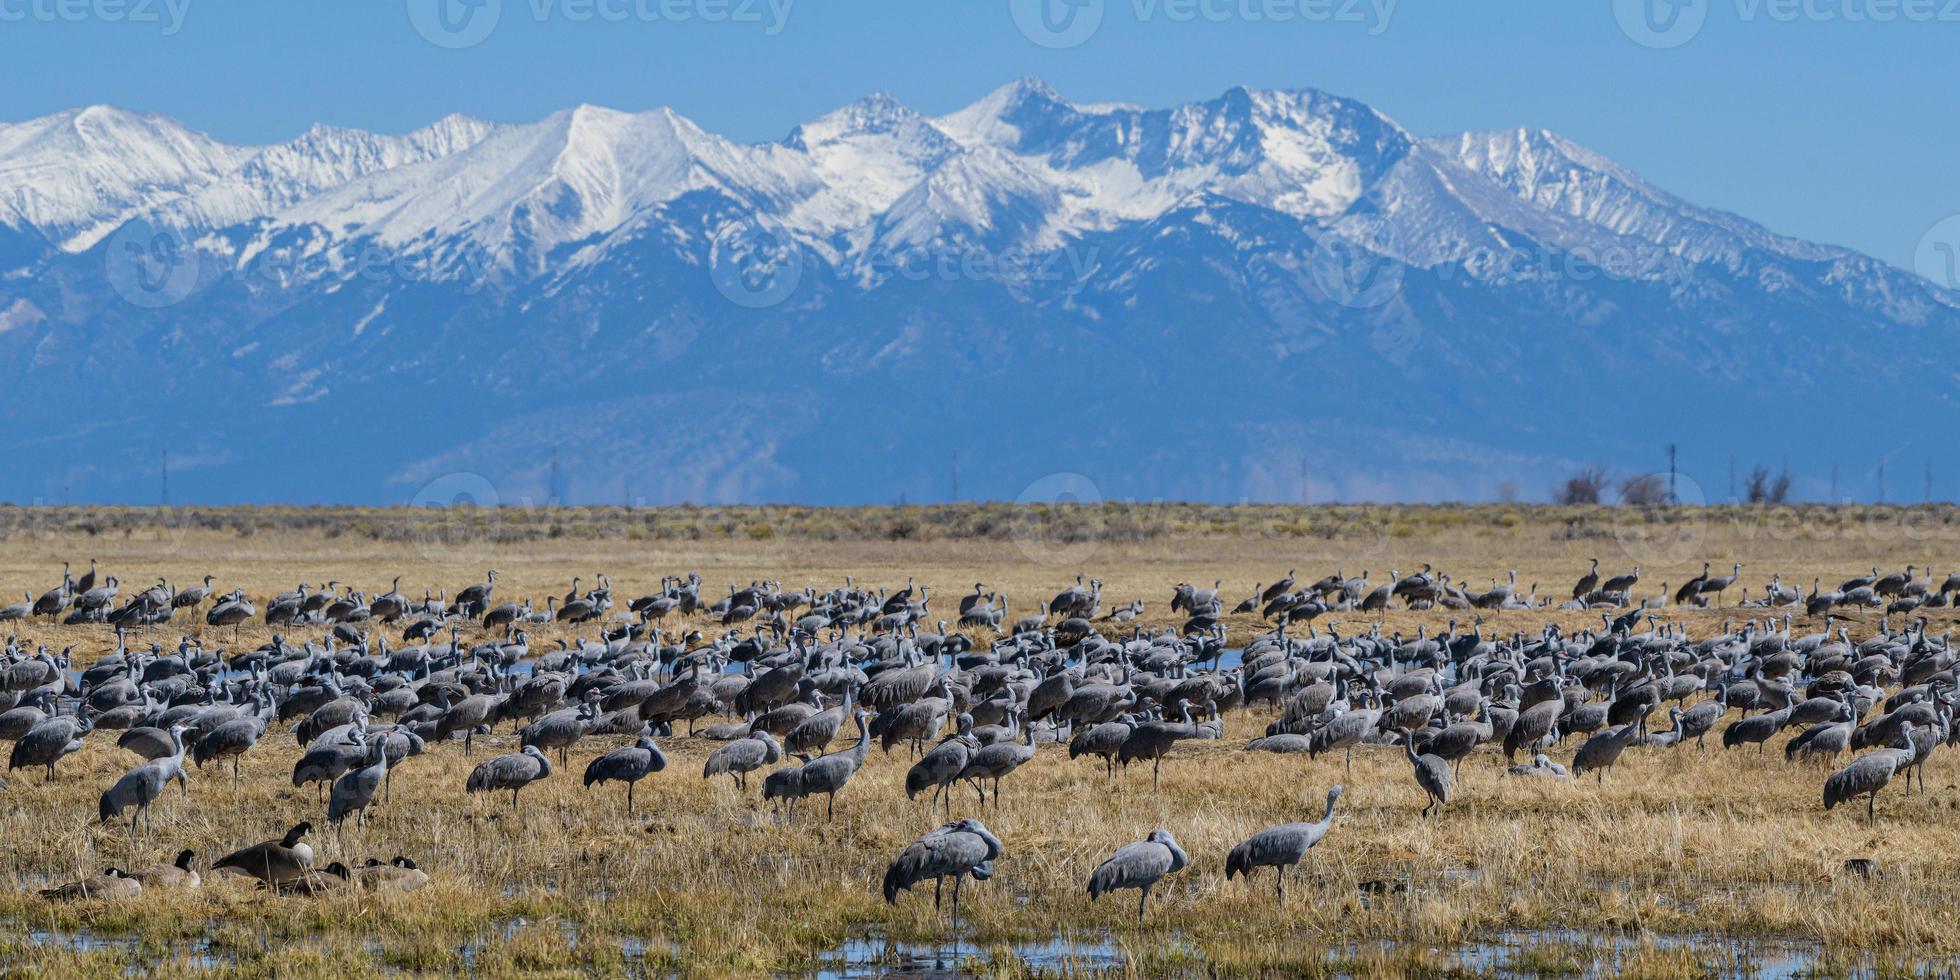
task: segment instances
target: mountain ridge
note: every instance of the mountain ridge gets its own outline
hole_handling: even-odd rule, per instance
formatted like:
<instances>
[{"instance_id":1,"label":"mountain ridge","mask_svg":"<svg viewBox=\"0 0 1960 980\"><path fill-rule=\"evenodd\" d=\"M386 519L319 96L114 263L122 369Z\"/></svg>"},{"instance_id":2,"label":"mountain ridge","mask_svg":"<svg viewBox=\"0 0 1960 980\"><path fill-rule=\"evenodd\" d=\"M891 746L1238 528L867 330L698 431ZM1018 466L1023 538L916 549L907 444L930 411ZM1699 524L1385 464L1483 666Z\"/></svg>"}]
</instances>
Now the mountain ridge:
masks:
<instances>
[{"instance_id":1,"label":"mountain ridge","mask_svg":"<svg viewBox=\"0 0 1960 980\"><path fill-rule=\"evenodd\" d=\"M1177 107L1077 106L1037 79L1022 79L937 118L876 92L759 144L730 141L665 108L635 114L585 105L520 125L453 116L397 137L322 126L264 148L227 145L161 116L92 108L1 126L0 329L18 472L0 479L0 497L29 500L81 482L108 499L145 499L149 478L96 459L169 443L184 462L172 485L206 500L399 501L464 471L515 498L544 499L539 459L559 451L571 500L778 500L838 503L943 497L950 446L972 456L960 480L967 493L1013 500L1055 473L1079 473L1111 497L1229 500L1297 497L1303 457L1328 498L1476 499L1506 484L1542 487L1580 461L1648 459L1669 441L1714 459L1736 448L1695 406L1719 396L1781 421L1748 439L1765 456L1805 456L1859 437L1857 416L1796 421L1826 386L1869 409L1939 418L1960 393L1938 350L1960 332L1960 297L1858 252L1779 235L1745 218L1691 204L1588 148L1532 128L1418 137L1366 103L1309 89L1245 89ZM170 416L254 419L316 435L366 428L377 413L399 413L415 438L368 438L359 459L310 476L325 448L214 431L175 435ZM1551 392L1611 380L1628 393L1575 416Z\"/></svg>"}]
</instances>

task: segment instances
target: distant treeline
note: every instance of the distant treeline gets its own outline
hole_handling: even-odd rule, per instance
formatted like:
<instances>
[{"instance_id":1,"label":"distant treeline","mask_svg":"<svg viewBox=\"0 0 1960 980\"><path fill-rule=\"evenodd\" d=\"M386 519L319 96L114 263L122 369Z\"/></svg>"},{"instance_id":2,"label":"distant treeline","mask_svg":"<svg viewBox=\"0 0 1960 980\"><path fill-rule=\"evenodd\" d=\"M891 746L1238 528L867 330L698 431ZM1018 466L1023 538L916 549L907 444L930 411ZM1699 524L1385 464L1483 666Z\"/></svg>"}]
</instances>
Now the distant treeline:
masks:
<instances>
[{"instance_id":1,"label":"distant treeline","mask_svg":"<svg viewBox=\"0 0 1960 980\"><path fill-rule=\"evenodd\" d=\"M267 531L402 542L465 538L484 543L519 543L549 539L691 541L1010 540L1136 542L1188 537L1258 537L1339 540L1416 537L1445 532L1504 532L1523 527L1552 527L1559 536L1578 539L1624 534L1631 522L1650 529L1689 523L1768 527L1802 527L1823 535L1881 523L1930 529L1960 528L1960 509L1950 504L1913 505L1731 504L1690 507L1623 500L1617 507L1597 504L1216 504L1123 502L1050 504L973 503L839 507L754 505L627 507L508 507L386 508L323 506L144 507L0 505L0 539L46 536L166 536L198 533L246 537Z\"/></svg>"}]
</instances>

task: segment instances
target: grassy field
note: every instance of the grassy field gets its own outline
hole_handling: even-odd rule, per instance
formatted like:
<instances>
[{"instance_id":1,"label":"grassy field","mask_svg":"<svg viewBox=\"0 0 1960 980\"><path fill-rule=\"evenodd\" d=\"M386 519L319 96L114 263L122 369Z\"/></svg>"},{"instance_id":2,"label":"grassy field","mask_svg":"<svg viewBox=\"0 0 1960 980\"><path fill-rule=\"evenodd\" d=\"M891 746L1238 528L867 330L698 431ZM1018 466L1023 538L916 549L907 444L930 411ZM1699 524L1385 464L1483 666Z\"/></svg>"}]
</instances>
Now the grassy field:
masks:
<instances>
[{"instance_id":1,"label":"grassy field","mask_svg":"<svg viewBox=\"0 0 1960 980\"><path fill-rule=\"evenodd\" d=\"M1779 736L1767 751L1633 750L1602 784L1504 778L1501 752L1487 748L1465 762L1456 797L1438 819L1418 819L1423 799L1398 751L1367 748L1353 762L1241 752L1269 718L1235 713L1223 742L1180 744L1153 791L1147 769L1105 780L1100 765L1049 745L1009 780L998 813L962 789L953 813L982 817L1008 847L993 881L967 887L957 930L919 894L886 908L875 888L887 861L935 822L902 794L905 753L877 754L837 800L837 820L780 825L756 793L699 777L710 743L668 738L669 769L642 784L631 816L618 789L580 789L584 763L621 741L588 738L563 770L524 792L520 803L462 794L469 766L516 743L507 725L469 759L458 741L407 761L365 830L316 838L319 861L412 855L435 881L405 896L270 897L234 879L126 903L48 904L33 889L105 866L165 862L181 846L211 858L325 813L313 790L290 788L296 740L275 729L246 760L241 783L213 768L156 805L154 836L93 823L96 795L136 760L97 732L52 785L22 769L0 793L0 868L13 884L0 895L0 966L17 971L358 975L377 971L730 975L902 967L884 956L921 952L981 973L1074 972L1393 975L1506 971L1670 976L1749 971L1774 956L1816 973L1905 970L1960 958L1949 910L1960 905L1956 755L1935 755L1925 794L1886 790L1872 829L1859 808L1821 810L1822 768L1784 763ZM376 592L400 574L404 593L459 588L498 568L500 598L564 593L574 575L609 574L622 604L672 574L699 571L710 598L732 582L927 584L949 620L976 580L1011 595L1013 619L1085 573L1105 580L1105 608L1144 598L1147 624L1168 624L1171 585L1220 579L1232 601L1294 567L1303 582L1335 570L1410 571L1427 561L1478 590L1516 570L1520 585L1562 598L1593 556L1608 574L1642 564L1641 595L1738 560L1755 594L1774 572L1806 589L1870 569L1933 564L1940 579L1960 560L1960 513L1948 508L1706 509L1131 507L1029 511L972 505L839 511L775 508L490 512L0 509L0 593L39 592L59 582L60 562L96 560L136 589L159 576L263 595L333 579ZM1328 786L1347 785L1332 831L1276 908L1271 877L1225 882L1224 851L1261 826L1317 817ZM1154 895L1148 923L1135 925L1133 892L1091 905L1083 882L1104 855L1160 826L1173 830L1194 860ZM22 643L74 644L81 665L114 645L108 628L35 625L19 627ZM1597 625L1596 614L1537 611L1484 613L1486 632ZM1758 612L1727 608L1658 613L1702 633ZM180 629L235 650L267 639L262 624L232 633L186 623ZM1385 631L1440 630L1453 613L1390 611ZM1877 860L1875 880L1844 872L1852 856ZM1262 629L1250 616L1230 621L1234 643ZM534 634L533 647L582 632L552 626ZM1335 614L1343 633L1368 629L1369 617ZM1870 635L1880 615L1855 615L1853 636ZM1950 610L1930 610L1934 632L1951 626Z\"/></svg>"}]
</instances>

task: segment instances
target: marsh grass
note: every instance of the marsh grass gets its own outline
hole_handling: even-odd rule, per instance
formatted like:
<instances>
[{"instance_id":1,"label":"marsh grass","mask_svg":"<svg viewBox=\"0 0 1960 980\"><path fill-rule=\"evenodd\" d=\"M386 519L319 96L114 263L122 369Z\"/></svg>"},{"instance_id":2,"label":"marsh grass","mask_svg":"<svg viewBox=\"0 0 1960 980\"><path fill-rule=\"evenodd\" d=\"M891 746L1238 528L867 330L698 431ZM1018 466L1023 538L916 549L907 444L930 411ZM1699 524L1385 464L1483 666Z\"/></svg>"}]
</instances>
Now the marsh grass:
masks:
<instances>
[{"instance_id":1,"label":"marsh grass","mask_svg":"<svg viewBox=\"0 0 1960 980\"><path fill-rule=\"evenodd\" d=\"M631 816L618 789L578 787L585 762L625 740L587 739L553 777L509 799L463 795L469 766L516 743L508 724L466 758L458 741L405 762L363 831L316 831L318 861L414 856L436 882L408 896L271 897L227 876L192 894L151 894L131 903L48 904L33 889L109 865L161 862L186 845L204 861L325 813L314 791L289 786L297 741L275 728L247 758L237 786L225 770L193 771L188 800L171 791L156 805L154 837L92 822L97 794L135 760L98 732L50 784L22 769L0 795L1 965L19 972L342 976L373 973L762 975L820 970L853 938L941 946L958 939L964 968L1007 977L1033 971L1013 947L1057 938L1114 947L1131 974L1386 975L1512 972L1677 976L1750 970L1749 942L1784 944L1822 973L1907 971L1960 958L1950 910L1960 907L1958 756L1942 753L1928 766L1929 793L1883 792L1875 830L1848 808L1825 814L1818 800L1825 769L1784 763L1781 751L1635 750L1601 783L1505 779L1496 749L1473 755L1440 819L1417 818L1423 800L1398 752L1364 748L1347 774L1338 755L1317 760L1241 752L1269 718L1234 714L1223 742L1181 744L1165 762L1161 791L1138 769L1116 778L1050 744L1008 780L998 812L962 787L953 810L984 819L1009 848L994 880L965 888L959 924L935 913L925 891L887 908L876 891L886 861L934 822L901 792L906 753L879 753L839 797L834 824L810 809L786 826L756 796L698 775L711 743L668 738L671 767L642 784ZM253 511L220 511L217 525L154 535L112 513L93 513L96 531L45 527L0 540L0 590L47 589L63 561L96 558L135 588L157 574L185 585L209 572L258 596L333 578L374 590L399 573L410 596L427 584L455 589L499 568L499 596L562 594L573 576L609 572L622 605L669 573L700 571L706 595L758 577L828 588L848 574L892 589L917 576L949 619L975 580L1009 591L1017 617L1085 571L1105 580L1106 607L1144 597L1147 624L1175 623L1164 606L1173 583L1223 578L1233 600L1292 566L1305 582L1335 568L1409 571L1425 560L1481 584L1510 570L1560 596L1595 553L1610 572L1632 564L1556 509L1355 509L1328 536L1228 533L1195 523L1158 537L1100 541L1055 565L1024 540L941 536L929 519L913 539L822 537L802 530L874 521L870 515L816 511L762 537L734 531L723 537L639 539L592 530L604 516L558 515L573 530L456 554L456 539L379 538ZM1871 566L1929 562L1955 550L1940 536L1740 535L1716 523L1693 559L1646 561L1641 594L1699 571L1701 559L1750 562L1744 581L1838 579ZM1225 883L1222 856L1233 843L1271 823L1315 817L1328 785L1347 784L1333 830L1276 909L1270 876ZM1142 929L1123 895L1090 904L1083 881L1104 855L1160 825L1174 831L1195 860L1155 893ZM114 645L105 627L19 626L22 643L74 644L81 664ZM269 638L261 623L239 633L182 623L131 640L173 645L180 631L234 651ZM1585 613L1485 612L1486 632L1597 625ZM1388 614L1385 631L1441 630L1446 612ZM1702 633L1749 611L1662 612ZM1842 870L1846 857L1874 857L1882 876L1868 881ZM595 629L537 628L534 649ZM1261 627L1250 617L1232 618L1235 642ZM1870 635L1879 616L1857 614L1853 636ZM419 520L378 511L333 520ZM1310 526L1331 516L1274 511ZM1365 630L1365 617L1349 614L1342 632ZM666 628L720 629L701 618Z\"/></svg>"}]
</instances>

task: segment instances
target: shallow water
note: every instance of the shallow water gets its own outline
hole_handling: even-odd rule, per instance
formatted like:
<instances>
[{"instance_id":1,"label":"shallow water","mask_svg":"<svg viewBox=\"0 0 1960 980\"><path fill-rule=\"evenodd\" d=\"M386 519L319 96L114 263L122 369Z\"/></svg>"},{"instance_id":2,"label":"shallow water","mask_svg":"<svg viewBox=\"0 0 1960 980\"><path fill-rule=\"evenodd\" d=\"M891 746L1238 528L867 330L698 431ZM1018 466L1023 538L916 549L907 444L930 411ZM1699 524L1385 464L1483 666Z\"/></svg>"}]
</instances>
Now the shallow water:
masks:
<instances>
[{"instance_id":1,"label":"shallow water","mask_svg":"<svg viewBox=\"0 0 1960 980\"><path fill-rule=\"evenodd\" d=\"M849 980L853 978L888 977L928 978L967 975L960 965L970 960L987 961L993 947L956 941L942 944L904 943L877 936L851 940L818 957L819 966L813 975L820 980ZM1053 975L1073 975L1123 970L1128 960L1115 944L1106 938L1099 940L1059 937L1050 940L1012 944L1007 949L1030 970Z\"/></svg>"}]
</instances>

